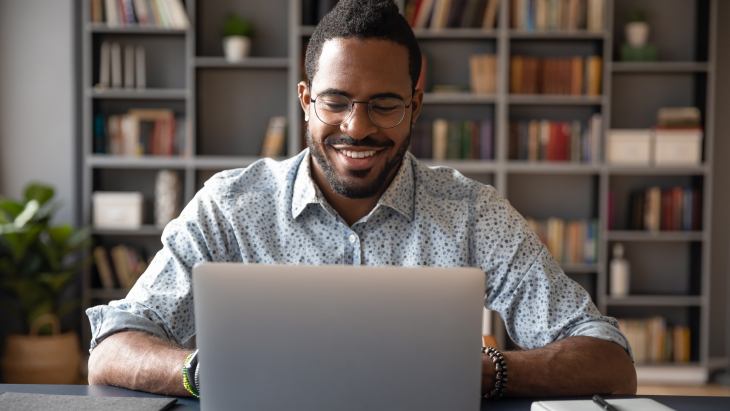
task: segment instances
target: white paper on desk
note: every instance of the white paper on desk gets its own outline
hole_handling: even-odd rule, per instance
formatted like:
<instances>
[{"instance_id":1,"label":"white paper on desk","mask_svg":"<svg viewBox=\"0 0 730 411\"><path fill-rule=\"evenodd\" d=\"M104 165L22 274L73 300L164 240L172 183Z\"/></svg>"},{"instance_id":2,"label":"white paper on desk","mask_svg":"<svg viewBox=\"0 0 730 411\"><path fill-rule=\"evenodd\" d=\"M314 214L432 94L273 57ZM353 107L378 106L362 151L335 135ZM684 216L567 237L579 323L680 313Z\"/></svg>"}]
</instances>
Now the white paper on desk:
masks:
<instances>
[{"instance_id":1,"label":"white paper on desk","mask_svg":"<svg viewBox=\"0 0 730 411\"><path fill-rule=\"evenodd\" d=\"M544 401L532 402L531 411L597 411L601 408L591 400L571 400L567 401ZM627 399L607 400L608 403L613 406L619 411L674 411L674 410L651 399L641 398L636 399Z\"/></svg>"}]
</instances>

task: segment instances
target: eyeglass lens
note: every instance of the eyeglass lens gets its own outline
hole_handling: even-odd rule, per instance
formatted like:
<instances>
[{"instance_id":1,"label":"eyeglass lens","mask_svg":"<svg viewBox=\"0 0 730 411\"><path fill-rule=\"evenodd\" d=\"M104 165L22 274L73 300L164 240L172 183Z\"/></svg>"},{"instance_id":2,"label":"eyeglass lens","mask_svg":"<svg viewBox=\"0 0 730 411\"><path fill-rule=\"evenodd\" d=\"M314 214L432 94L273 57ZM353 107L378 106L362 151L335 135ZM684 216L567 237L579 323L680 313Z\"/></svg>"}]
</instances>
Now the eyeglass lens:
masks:
<instances>
[{"instance_id":1,"label":"eyeglass lens","mask_svg":"<svg viewBox=\"0 0 730 411\"><path fill-rule=\"evenodd\" d=\"M339 125L348 119L353 109L353 102L346 96L335 94L320 94L315 101L315 113L321 121L329 125ZM375 125L381 128L391 128L400 124L405 115L405 104L402 100L395 98L384 97L371 100L368 104L368 113L371 120Z\"/></svg>"}]
</instances>

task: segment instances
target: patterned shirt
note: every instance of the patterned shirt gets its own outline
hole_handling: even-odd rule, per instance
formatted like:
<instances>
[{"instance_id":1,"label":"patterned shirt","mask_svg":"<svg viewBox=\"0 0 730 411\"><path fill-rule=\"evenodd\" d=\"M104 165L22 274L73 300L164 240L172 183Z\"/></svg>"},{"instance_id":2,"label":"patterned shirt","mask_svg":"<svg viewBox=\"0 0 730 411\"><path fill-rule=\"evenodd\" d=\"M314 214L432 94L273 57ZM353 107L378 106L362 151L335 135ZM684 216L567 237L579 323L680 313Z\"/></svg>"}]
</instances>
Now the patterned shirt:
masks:
<instances>
[{"instance_id":1,"label":"patterned shirt","mask_svg":"<svg viewBox=\"0 0 730 411\"><path fill-rule=\"evenodd\" d=\"M112 333L127 330L143 331L189 347L195 334L191 270L196 263L205 261L271 264L348 265L423 267L480 267L485 273L485 307L499 312L513 341L524 349L536 348L569 336L590 336L618 343L631 354L630 348L615 319L601 315L584 289L566 276L525 220L494 188L469 179L452 169L444 167L428 168L407 153L396 176L371 212L350 227L327 202L311 177L309 151L305 150L297 156L281 162L263 158L246 168L221 172L211 178L177 218L166 226L162 236L163 248L124 299L87 309L92 331L91 349Z\"/></svg>"}]
</instances>

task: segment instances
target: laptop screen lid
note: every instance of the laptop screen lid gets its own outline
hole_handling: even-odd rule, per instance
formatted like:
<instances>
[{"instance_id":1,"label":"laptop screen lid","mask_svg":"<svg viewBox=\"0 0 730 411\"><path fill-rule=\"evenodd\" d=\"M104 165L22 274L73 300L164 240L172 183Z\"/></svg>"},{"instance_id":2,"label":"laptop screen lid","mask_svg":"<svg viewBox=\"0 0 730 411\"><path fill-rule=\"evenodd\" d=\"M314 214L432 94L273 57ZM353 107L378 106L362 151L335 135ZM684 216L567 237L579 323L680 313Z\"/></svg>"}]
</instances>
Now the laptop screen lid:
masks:
<instances>
[{"instance_id":1,"label":"laptop screen lid","mask_svg":"<svg viewBox=\"0 0 730 411\"><path fill-rule=\"evenodd\" d=\"M478 410L480 402L481 368L480 339L486 274L476 268L429 268L261 265L226 263L204 263L194 266L193 275L197 343L201 360L201 406L204 411L230 409L262 409L435 410Z\"/></svg>"}]
</instances>

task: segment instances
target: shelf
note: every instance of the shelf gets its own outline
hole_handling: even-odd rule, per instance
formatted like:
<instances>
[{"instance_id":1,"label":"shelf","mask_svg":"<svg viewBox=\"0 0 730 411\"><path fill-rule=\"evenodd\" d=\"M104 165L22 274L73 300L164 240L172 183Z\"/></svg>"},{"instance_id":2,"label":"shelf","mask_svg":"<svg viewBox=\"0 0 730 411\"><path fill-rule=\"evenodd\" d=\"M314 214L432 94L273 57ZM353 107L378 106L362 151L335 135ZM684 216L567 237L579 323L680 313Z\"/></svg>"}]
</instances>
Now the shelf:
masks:
<instances>
[{"instance_id":1,"label":"shelf","mask_svg":"<svg viewBox=\"0 0 730 411\"><path fill-rule=\"evenodd\" d=\"M123 236L160 236L164 230L153 225L144 225L138 229L100 229L92 228L92 234L95 235Z\"/></svg>"},{"instance_id":2,"label":"shelf","mask_svg":"<svg viewBox=\"0 0 730 411\"><path fill-rule=\"evenodd\" d=\"M428 167L434 167L443 166L452 168L462 173L488 173L495 172L498 167L494 161L486 160L438 160L424 159L426 160L419 160Z\"/></svg>"},{"instance_id":3,"label":"shelf","mask_svg":"<svg viewBox=\"0 0 730 411\"><path fill-rule=\"evenodd\" d=\"M243 68L266 69L288 69L289 65L289 59L285 57L251 57L239 62L229 62L223 57L195 57L194 62L195 66L201 68Z\"/></svg>"},{"instance_id":4,"label":"shelf","mask_svg":"<svg viewBox=\"0 0 730 411\"><path fill-rule=\"evenodd\" d=\"M127 156L118 156L99 154L87 156L87 165L96 168L138 169L173 168L179 169L184 168L190 164L190 158L175 156L143 156L139 157Z\"/></svg>"},{"instance_id":5,"label":"shelf","mask_svg":"<svg viewBox=\"0 0 730 411\"><path fill-rule=\"evenodd\" d=\"M260 157L228 156L212 156L197 156L194 158L194 162L196 169L219 170L229 169L244 168L249 166L260 159ZM275 158L279 161L283 160L285 158Z\"/></svg>"},{"instance_id":6,"label":"shelf","mask_svg":"<svg viewBox=\"0 0 730 411\"><path fill-rule=\"evenodd\" d=\"M94 23L88 23L85 27L86 31L93 33L127 34L162 35L181 35L186 34L187 30L154 27L136 26L110 26L106 24Z\"/></svg>"},{"instance_id":7,"label":"shelf","mask_svg":"<svg viewBox=\"0 0 730 411\"><path fill-rule=\"evenodd\" d=\"M129 291L125 289L95 289L91 288L93 289L88 289L88 296L91 298L110 300L116 300L125 298Z\"/></svg>"},{"instance_id":8,"label":"shelf","mask_svg":"<svg viewBox=\"0 0 730 411\"><path fill-rule=\"evenodd\" d=\"M130 89L108 88L93 88L86 91L86 96L96 99L186 99L188 94L186 89L151 89L147 88L143 89Z\"/></svg>"},{"instance_id":9,"label":"shelf","mask_svg":"<svg viewBox=\"0 0 730 411\"><path fill-rule=\"evenodd\" d=\"M700 175L704 175L708 172L708 168L706 165L694 166L632 166L606 165L605 169L609 174L620 175Z\"/></svg>"},{"instance_id":10,"label":"shelf","mask_svg":"<svg viewBox=\"0 0 730 411\"><path fill-rule=\"evenodd\" d=\"M513 173L523 173L528 174L532 173L549 174L599 174L601 167L597 165L581 163L566 162L546 162L544 161L534 162L511 160L507 162L506 171Z\"/></svg>"},{"instance_id":11,"label":"shelf","mask_svg":"<svg viewBox=\"0 0 730 411\"><path fill-rule=\"evenodd\" d=\"M613 62L611 65L611 70L615 73L692 73L705 72L709 71L709 65L705 62Z\"/></svg>"},{"instance_id":12,"label":"shelf","mask_svg":"<svg viewBox=\"0 0 730 411\"><path fill-rule=\"evenodd\" d=\"M567 95L540 95L518 94L510 94L508 98L509 103L513 104L534 105L599 105L603 103L603 96Z\"/></svg>"},{"instance_id":13,"label":"shelf","mask_svg":"<svg viewBox=\"0 0 730 411\"><path fill-rule=\"evenodd\" d=\"M494 104L496 100L495 95L479 95L468 93L424 93L424 104Z\"/></svg>"},{"instance_id":14,"label":"shelf","mask_svg":"<svg viewBox=\"0 0 730 411\"><path fill-rule=\"evenodd\" d=\"M681 242L702 241L705 239L705 234L701 231L660 231L656 232L633 230L609 230L606 234L607 241L652 241L650 242L665 241Z\"/></svg>"},{"instance_id":15,"label":"shelf","mask_svg":"<svg viewBox=\"0 0 730 411\"><path fill-rule=\"evenodd\" d=\"M676 296L642 295L634 295L623 298L616 298L608 296L606 299L606 304L610 306L667 306L680 307L701 306L703 303L701 296Z\"/></svg>"},{"instance_id":16,"label":"shelf","mask_svg":"<svg viewBox=\"0 0 730 411\"><path fill-rule=\"evenodd\" d=\"M450 28L446 29L413 29L416 39L493 39L497 38L497 30L486 30L478 28Z\"/></svg>"},{"instance_id":17,"label":"shelf","mask_svg":"<svg viewBox=\"0 0 730 411\"><path fill-rule=\"evenodd\" d=\"M563 271L567 274L576 273L574 274L583 273L594 273L598 272L599 268L599 264L560 264Z\"/></svg>"},{"instance_id":18,"label":"shelf","mask_svg":"<svg viewBox=\"0 0 730 411\"><path fill-rule=\"evenodd\" d=\"M584 40L602 40L607 37L607 33L603 31L572 30L550 31L533 31L509 30L509 37L512 39L524 39L547 40L565 39Z\"/></svg>"}]
</instances>

